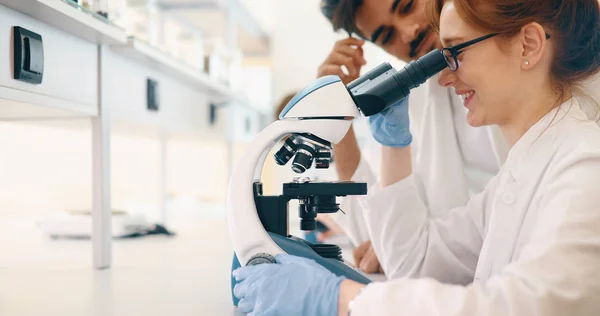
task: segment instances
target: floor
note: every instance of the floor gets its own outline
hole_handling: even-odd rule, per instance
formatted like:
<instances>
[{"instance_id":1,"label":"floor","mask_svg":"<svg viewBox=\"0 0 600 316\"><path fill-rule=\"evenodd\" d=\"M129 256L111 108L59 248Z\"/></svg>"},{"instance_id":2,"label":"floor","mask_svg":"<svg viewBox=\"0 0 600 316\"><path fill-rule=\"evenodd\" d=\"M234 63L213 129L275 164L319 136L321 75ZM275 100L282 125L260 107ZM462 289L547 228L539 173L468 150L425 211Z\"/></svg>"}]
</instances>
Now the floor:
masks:
<instances>
[{"instance_id":1,"label":"floor","mask_svg":"<svg viewBox=\"0 0 600 316\"><path fill-rule=\"evenodd\" d=\"M114 242L113 265L111 269L98 271L91 268L91 244L89 240L51 240L41 235L33 221L23 219L1 220L0 228L0 315L14 316L29 315L127 316L178 315L239 315L231 305L229 282L230 263L232 251L224 217L210 217L177 224L177 236L173 238L161 237L150 237L134 240L119 240Z\"/></svg>"}]
</instances>

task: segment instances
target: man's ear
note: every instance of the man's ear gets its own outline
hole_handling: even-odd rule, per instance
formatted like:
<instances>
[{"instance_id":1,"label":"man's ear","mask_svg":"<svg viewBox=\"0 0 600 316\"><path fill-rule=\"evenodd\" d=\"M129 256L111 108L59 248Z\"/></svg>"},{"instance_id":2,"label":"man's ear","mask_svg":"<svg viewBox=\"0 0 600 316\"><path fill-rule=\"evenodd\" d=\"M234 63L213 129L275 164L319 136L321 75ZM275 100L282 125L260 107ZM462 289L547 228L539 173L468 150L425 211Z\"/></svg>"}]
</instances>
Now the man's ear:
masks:
<instances>
[{"instance_id":1,"label":"man's ear","mask_svg":"<svg viewBox=\"0 0 600 316\"><path fill-rule=\"evenodd\" d=\"M520 39L522 48L521 57L522 61L521 64L523 69L532 69L543 57L547 43L546 34L544 29L539 23L529 23L522 28L520 34Z\"/></svg>"}]
</instances>

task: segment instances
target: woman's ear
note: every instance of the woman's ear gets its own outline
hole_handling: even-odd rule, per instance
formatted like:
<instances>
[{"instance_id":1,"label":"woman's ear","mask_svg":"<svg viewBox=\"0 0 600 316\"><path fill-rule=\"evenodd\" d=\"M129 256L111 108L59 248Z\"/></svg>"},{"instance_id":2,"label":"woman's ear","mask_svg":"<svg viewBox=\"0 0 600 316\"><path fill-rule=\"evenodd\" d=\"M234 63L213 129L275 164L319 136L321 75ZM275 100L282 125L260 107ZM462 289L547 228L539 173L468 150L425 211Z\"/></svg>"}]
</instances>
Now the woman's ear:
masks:
<instances>
[{"instance_id":1,"label":"woman's ear","mask_svg":"<svg viewBox=\"0 0 600 316\"><path fill-rule=\"evenodd\" d=\"M522 49L521 56L521 67L524 69L530 69L536 66L542 58L547 44L545 29L539 23L530 23L521 28L520 36Z\"/></svg>"}]
</instances>

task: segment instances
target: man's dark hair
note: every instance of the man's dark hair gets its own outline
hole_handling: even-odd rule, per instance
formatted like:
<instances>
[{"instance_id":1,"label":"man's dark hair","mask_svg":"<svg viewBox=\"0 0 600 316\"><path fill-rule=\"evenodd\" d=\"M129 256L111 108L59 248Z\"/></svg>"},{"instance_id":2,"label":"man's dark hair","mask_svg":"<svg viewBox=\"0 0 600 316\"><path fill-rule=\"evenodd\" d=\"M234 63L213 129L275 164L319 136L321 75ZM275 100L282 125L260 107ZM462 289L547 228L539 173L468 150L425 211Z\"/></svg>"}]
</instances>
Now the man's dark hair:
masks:
<instances>
[{"instance_id":1,"label":"man's dark hair","mask_svg":"<svg viewBox=\"0 0 600 316\"><path fill-rule=\"evenodd\" d=\"M321 11L326 18L330 21L335 32L342 29L350 34L348 35L356 34L363 38L365 36L357 29L355 20L356 12L362 4L364 0L321 0Z\"/></svg>"}]
</instances>

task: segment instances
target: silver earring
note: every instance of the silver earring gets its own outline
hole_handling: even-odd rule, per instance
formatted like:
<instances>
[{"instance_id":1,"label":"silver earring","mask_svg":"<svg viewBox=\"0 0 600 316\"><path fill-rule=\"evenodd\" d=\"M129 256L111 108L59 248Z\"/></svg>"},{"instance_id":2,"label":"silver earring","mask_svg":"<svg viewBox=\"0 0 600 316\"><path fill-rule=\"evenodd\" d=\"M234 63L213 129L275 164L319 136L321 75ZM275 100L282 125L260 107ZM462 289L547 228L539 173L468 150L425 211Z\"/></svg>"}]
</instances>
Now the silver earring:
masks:
<instances>
[{"instance_id":1,"label":"silver earring","mask_svg":"<svg viewBox=\"0 0 600 316\"><path fill-rule=\"evenodd\" d=\"M529 61L527 60L526 59L524 63L527 67L529 65Z\"/></svg>"}]
</instances>

